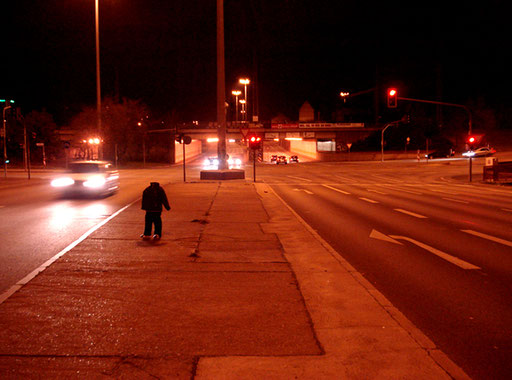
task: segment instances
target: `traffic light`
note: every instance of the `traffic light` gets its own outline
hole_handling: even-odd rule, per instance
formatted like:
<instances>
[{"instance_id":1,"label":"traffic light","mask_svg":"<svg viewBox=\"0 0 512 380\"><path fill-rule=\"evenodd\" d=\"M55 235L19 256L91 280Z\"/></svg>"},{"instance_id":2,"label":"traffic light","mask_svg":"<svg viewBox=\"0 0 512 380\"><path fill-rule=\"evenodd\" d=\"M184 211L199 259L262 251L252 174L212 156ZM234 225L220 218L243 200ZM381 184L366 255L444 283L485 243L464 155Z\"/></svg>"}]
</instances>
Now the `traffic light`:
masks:
<instances>
[{"instance_id":1,"label":"traffic light","mask_svg":"<svg viewBox=\"0 0 512 380\"><path fill-rule=\"evenodd\" d=\"M467 139L467 142L469 150L474 150L475 145L477 141L476 137L472 135L469 135Z\"/></svg>"},{"instance_id":2,"label":"traffic light","mask_svg":"<svg viewBox=\"0 0 512 380\"><path fill-rule=\"evenodd\" d=\"M398 93L397 89L393 88L389 88L387 92L387 104L388 108L396 108L397 106L397 101Z\"/></svg>"},{"instance_id":3,"label":"traffic light","mask_svg":"<svg viewBox=\"0 0 512 380\"><path fill-rule=\"evenodd\" d=\"M252 149L256 150L261 148L261 137L252 135L249 139L249 147Z\"/></svg>"}]
</instances>

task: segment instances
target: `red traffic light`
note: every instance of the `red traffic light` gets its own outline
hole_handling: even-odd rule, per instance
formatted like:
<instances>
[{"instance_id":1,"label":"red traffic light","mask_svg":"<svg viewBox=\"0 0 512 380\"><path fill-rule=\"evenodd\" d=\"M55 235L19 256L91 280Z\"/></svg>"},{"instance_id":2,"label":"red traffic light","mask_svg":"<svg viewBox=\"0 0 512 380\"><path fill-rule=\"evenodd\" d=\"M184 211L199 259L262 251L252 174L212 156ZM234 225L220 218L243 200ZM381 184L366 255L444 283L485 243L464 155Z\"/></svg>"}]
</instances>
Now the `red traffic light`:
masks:
<instances>
[{"instance_id":1,"label":"red traffic light","mask_svg":"<svg viewBox=\"0 0 512 380\"><path fill-rule=\"evenodd\" d=\"M387 94L387 104L388 108L396 108L397 106L397 101L398 93L397 89L393 88L389 88Z\"/></svg>"},{"instance_id":2,"label":"red traffic light","mask_svg":"<svg viewBox=\"0 0 512 380\"><path fill-rule=\"evenodd\" d=\"M260 149L261 147L261 137L257 136L251 136L249 139L249 147L252 149Z\"/></svg>"}]
</instances>

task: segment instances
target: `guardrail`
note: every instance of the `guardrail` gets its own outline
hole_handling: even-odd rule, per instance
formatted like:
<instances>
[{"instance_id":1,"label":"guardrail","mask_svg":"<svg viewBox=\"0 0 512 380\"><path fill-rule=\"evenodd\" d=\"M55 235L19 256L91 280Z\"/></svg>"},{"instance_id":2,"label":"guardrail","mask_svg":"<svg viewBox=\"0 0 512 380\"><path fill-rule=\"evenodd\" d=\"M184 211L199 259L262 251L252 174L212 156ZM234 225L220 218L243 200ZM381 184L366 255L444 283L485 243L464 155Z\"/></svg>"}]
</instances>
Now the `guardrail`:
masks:
<instances>
[{"instance_id":1,"label":"guardrail","mask_svg":"<svg viewBox=\"0 0 512 380\"><path fill-rule=\"evenodd\" d=\"M500 162L496 159L492 160L492 165L488 165L484 166L483 171L483 180L488 182L505 183L512 183L512 161Z\"/></svg>"}]
</instances>

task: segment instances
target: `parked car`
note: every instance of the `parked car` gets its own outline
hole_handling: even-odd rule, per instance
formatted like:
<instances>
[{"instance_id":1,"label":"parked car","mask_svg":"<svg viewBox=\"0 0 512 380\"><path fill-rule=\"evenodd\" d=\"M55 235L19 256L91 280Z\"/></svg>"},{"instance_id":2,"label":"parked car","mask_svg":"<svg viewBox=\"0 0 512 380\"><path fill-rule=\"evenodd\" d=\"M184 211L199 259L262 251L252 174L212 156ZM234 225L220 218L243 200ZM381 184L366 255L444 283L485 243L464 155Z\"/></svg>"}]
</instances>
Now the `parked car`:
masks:
<instances>
[{"instance_id":1,"label":"parked car","mask_svg":"<svg viewBox=\"0 0 512 380\"><path fill-rule=\"evenodd\" d=\"M51 186L57 189L63 195L67 196L72 195L101 196L110 195L116 192L119 188L119 176L118 171L113 168L111 163L106 161L75 161L69 163L67 172L55 178L51 182Z\"/></svg>"},{"instance_id":2,"label":"parked car","mask_svg":"<svg viewBox=\"0 0 512 380\"><path fill-rule=\"evenodd\" d=\"M276 163L278 158L278 156L276 155L272 155L270 159L270 163Z\"/></svg>"},{"instance_id":3,"label":"parked car","mask_svg":"<svg viewBox=\"0 0 512 380\"><path fill-rule=\"evenodd\" d=\"M290 156L289 162L292 163L292 162L294 163L298 163L299 161L299 159L297 155L294 155Z\"/></svg>"},{"instance_id":4,"label":"parked car","mask_svg":"<svg viewBox=\"0 0 512 380\"><path fill-rule=\"evenodd\" d=\"M438 149L431 152L427 154L425 154L425 157L430 159L435 158L446 158L453 157L454 155L454 150L450 148L441 148L443 149Z\"/></svg>"},{"instance_id":5,"label":"parked car","mask_svg":"<svg viewBox=\"0 0 512 380\"><path fill-rule=\"evenodd\" d=\"M288 164L288 162L287 157L283 155L284 156L278 156L276 163L277 164Z\"/></svg>"},{"instance_id":6,"label":"parked car","mask_svg":"<svg viewBox=\"0 0 512 380\"><path fill-rule=\"evenodd\" d=\"M473 151L471 150L463 153L462 155L466 157L481 157L493 155L496 151L495 149L488 147L481 147Z\"/></svg>"}]
</instances>

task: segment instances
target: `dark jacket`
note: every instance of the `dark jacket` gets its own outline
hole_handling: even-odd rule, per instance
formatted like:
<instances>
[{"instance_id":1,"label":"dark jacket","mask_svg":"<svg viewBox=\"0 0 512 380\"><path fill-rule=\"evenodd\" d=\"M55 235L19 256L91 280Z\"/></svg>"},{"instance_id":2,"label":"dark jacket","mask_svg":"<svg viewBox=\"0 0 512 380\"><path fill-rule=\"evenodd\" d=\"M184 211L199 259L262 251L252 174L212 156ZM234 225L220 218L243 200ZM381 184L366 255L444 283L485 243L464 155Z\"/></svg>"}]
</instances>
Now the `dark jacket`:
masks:
<instances>
[{"instance_id":1,"label":"dark jacket","mask_svg":"<svg viewBox=\"0 0 512 380\"><path fill-rule=\"evenodd\" d=\"M162 212L162 205L168 210L170 210L170 206L164 189L160 186L158 182L151 182L150 186L146 188L143 192L142 199L142 209L147 211L154 212Z\"/></svg>"}]
</instances>

